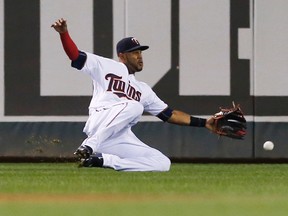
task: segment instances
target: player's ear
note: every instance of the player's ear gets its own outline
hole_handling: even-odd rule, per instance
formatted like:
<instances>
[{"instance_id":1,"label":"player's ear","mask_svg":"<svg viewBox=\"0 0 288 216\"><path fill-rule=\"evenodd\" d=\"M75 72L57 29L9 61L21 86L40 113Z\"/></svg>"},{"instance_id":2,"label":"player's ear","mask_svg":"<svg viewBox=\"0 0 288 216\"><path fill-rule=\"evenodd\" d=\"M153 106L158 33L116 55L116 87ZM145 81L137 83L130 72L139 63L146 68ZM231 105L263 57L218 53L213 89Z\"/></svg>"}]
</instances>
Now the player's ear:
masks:
<instances>
[{"instance_id":1,"label":"player's ear","mask_svg":"<svg viewBox=\"0 0 288 216\"><path fill-rule=\"evenodd\" d=\"M126 61L126 55L123 53L119 53L118 56L120 62L125 63Z\"/></svg>"}]
</instances>

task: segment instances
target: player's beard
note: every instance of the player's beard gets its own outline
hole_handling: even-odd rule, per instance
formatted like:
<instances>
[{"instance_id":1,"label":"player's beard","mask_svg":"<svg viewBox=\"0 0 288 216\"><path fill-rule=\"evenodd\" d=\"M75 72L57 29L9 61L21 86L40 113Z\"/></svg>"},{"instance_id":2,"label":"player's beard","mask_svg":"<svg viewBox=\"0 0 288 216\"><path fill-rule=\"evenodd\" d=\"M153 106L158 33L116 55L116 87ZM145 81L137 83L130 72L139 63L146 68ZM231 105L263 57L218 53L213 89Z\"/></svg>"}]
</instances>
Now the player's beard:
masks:
<instances>
[{"instance_id":1,"label":"player's beard","mask_svg":"<svg viewBox=\"0 0 288 216\"><path fill-rule=\"evenodd\" d=\"M128 62L127 61L126 65L128 69L129 73L130 74L134 74L134 73L142 71L143 67L143 63L142 62L140 63L133 63L135 64Z\"/></svg>"}]
</instances>

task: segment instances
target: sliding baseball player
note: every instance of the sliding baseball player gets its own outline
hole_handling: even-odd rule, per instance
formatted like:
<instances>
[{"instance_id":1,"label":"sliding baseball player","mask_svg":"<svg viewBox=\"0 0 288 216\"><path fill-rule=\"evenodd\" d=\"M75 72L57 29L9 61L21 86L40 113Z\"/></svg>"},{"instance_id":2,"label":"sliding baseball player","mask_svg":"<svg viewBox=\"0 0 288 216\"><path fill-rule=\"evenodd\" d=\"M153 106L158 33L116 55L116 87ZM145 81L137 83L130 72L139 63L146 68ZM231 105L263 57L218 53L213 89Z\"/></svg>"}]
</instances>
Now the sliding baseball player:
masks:
<instances>
[{"instance_id":1,"label":"sliding baseball player","mask_svg":"<svg viewBox=\"0 0 288 216\"><path fill-rule=\"evenodd\" d=\"M178 110L172 109L156 95L153 91L146 83L139 81L135 78L135 73L142 71L143 67L142 51L146 50L150 47L141 45L135 37L128 37L119 41L117 45L117 54L120 60L118 61L102 57L98 55L79 50L71 38L67 28L67 23L65 19L60 19L51 25L59 34L64 49L71 62L71 66L90 76L93 82L93 96L89 108L89 117L83 130L87 135L87 137L76 151L75 153L80 159L82 167L106 167L121 171L169 171L171 162L168 157L163 154L158 150L149 146L138 139L130 128L137 123L144 111L159 118L165 122L181 125L203 127L213 131L215 128L214 122L216 120L212 117L208 119L197 118Z\"/></svg>"}]
</instances>

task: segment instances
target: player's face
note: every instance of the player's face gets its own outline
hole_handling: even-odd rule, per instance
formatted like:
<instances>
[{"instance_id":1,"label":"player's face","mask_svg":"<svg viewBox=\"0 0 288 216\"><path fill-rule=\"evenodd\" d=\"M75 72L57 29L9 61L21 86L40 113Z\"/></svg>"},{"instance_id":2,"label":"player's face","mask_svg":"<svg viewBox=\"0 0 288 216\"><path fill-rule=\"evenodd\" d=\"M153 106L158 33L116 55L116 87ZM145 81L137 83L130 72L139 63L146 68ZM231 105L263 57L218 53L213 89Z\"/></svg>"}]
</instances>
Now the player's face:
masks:
<instances>
[{"instance_id":1,"label":"player's face","mask_svg":"<svg viewBox=\"0 0 288 216\"><path fill-rule=\"evenodd\" d=\"M143 68L143 64L142 51L140 50L135 50L137 51L127 52L129 53L124 53L123 56L122 62L126 65L128 69L130 74L133 73L141 71Z\"/></svg>"}]
</instances>

